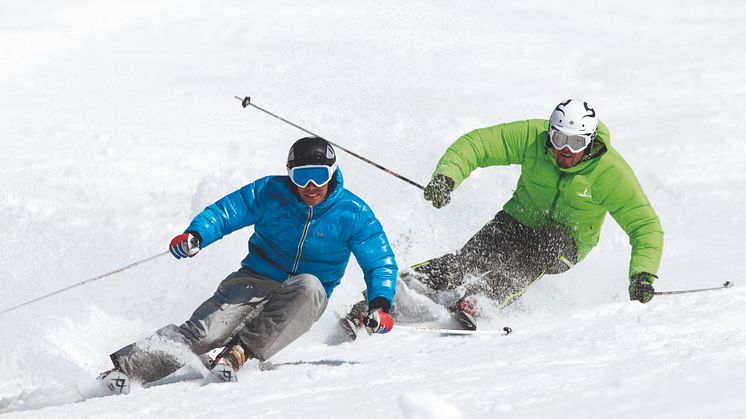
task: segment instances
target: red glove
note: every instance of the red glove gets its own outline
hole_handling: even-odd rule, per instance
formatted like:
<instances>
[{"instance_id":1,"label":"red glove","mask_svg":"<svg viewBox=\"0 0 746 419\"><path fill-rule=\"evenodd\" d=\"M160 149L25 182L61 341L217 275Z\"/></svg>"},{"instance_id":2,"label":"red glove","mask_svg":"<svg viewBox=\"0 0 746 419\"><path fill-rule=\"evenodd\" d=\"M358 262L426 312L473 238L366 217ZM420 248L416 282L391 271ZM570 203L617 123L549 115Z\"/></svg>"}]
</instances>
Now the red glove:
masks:
<instances>
[{"instance_id":1,"label":"red glove","mask_svg":"<svg viewBox=\"0 0 746 419\"><path fill-rule=\"evenodd\" d=\"M176 236L170 241L169 249L173 256L178 259L188 257L192 257L198 253L200 249L200 239L191 233L186 232Z\"/></svg>"},{"instance_id":2,"label":"red glove","mask_svg":"<svg viewBox=\"0 0 746 419\"><path fill-rule=\"evenodd\" d=\"M381 309L374 309L369 312L368 316L364 319L364 323L367 329L370 333L378 333L382 334L391 331L394 325L394 320L387 312Z\"/></svg>"}]
</instances>

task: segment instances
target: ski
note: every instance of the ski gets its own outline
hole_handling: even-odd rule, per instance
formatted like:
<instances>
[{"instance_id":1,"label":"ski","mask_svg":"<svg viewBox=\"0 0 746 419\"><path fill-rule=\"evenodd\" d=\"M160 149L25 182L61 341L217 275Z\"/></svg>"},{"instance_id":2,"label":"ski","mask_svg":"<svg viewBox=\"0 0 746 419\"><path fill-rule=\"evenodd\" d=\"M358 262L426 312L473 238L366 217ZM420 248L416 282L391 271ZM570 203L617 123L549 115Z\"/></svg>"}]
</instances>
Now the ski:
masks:
<instances>
[{"instance_id":1,"label":"ski","mask_svg":"<svg viewBox=\"0 0 746 419\"><path fill-rule=\"evenodd\" d=\"M358 335L358 331L362 328L353 320L347 317L343 317L337 322L342 331L342 335L341 337L343 341L351 342L356 340Z\"/></svg>"},{"instance_id":2,"label":"ski","mask_svg":"<svg viewBox=\"0 0 746 419\"><path fill-rule=\"evenodd\" d=\"M120 371L115 369L113 369L102 373L98 376L97 381L101 387L102 392L100 396L111 395L125 395L129 393L130 389L130 381L127 375Z\"/></svg>"},{"instance_id":3,"label":"ski","mask_svg":"<svg viewBox=\"0 0 746 419\"><path fill-rule=\"evenodd\" d=\"M237 378L236 373L230 365L221 358L215 360L203 380L203 385L215 383L220 383L229 382L233 383L237 382Z\"/></svg>"}]
</instances>

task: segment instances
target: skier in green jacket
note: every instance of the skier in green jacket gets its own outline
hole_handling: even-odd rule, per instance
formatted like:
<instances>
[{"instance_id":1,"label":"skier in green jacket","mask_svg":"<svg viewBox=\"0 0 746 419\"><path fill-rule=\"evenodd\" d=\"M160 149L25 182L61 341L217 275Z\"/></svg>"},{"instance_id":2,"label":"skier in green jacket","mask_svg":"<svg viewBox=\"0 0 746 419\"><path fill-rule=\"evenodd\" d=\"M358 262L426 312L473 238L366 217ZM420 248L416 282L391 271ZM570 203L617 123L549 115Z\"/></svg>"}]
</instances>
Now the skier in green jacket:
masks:
<instances>
[{"instance_id":1,"label":"skier in green jacket","mask_svg":"<svg viewBox=\"0 0 746 419\"><path fill-rule=\"evenodd\" d=\"M611 146L609 129L596 118L595 110L583 100L571 99L558 104L548 120L538 119L505 123L468 132L450 146L440 160L423 195L438 209L450 202L450 194L476 169L481 167L521 164L521 175L513 195L500 212L458 251L415 266L401 277L407 283L418 281L436 291L453 289L463 285L466 277L479 278L466 286L467 292L449 310L465 329L476 329L474 294L480 293L494 299L503 307L513 301L544 275L564 272L583 259L598 242L601 226L608 212L628 235L632 247L628 287L630 299L646 303L652 299L663 247L663 232L658 218L630 167Z\"/></svg>"}]
</instances>

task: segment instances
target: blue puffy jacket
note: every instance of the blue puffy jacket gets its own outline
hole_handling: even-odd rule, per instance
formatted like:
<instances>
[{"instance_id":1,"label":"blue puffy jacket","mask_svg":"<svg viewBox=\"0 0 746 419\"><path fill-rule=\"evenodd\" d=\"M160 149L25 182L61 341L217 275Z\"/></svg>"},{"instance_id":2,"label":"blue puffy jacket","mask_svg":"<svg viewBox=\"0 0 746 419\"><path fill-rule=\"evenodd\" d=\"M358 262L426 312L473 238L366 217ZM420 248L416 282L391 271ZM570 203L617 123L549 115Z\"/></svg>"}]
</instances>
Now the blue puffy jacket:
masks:
<instances>
[{"instance_id":1,"label":"blue puffy jacket","mask_svg":"<svg viewBox=\"0 0 746 419\"><path fill-rule=\"evenodd\" d=\"M352 251L362 269L367 287L369 301L381 296L391 303L395 292L397 269L394 255L381 224L364 201L343 187L342 171L336 170L337 185L324 201L314 207L309 207L295 194L289 176L270 176L259 179L220 199L194 218L187 230L201 235L201 249L228 234L254 224L254 233L248 241L249 253L241 264L258 274L282 282L297 274L309 273L319 278L329 296L340 283Z\"/></svg>"}]
</instances>

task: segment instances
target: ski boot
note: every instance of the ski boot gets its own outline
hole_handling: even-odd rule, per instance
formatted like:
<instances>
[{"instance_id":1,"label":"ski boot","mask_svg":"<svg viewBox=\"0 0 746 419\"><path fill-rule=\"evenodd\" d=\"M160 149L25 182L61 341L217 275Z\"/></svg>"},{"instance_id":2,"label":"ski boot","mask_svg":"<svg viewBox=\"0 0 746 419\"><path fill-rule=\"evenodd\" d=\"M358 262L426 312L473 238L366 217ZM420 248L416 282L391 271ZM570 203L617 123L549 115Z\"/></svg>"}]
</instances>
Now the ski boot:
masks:
<instances>
[{"instance_id":1,"label":"ski boot","mask_svg":"<svg viewBox=\"0 0 746 419\"><path fill-rule=\"evenodd\" d=\"M477 329L475 318L475 313L477 309L476 299L473 295L466 294L461 298L452 306L447 309L451 315L463 329L473 331Z\"/></svg>"},{"instance_id":2,"label":"ski boot","mask_svg":"<svg viewBox=\"0 0 746 419\"><path fill-rule=\"evenodd\" d=\"M237 382L236 372L244 365L247 360L251 358L246 350L240 340L235 340L224 348L222 352L213 361L209 369L209 373L205 380L208 382Z\"/></svg>"},{"instance_id":3,"label":"ski boot","mask_svg":"<svg viewBox=\"0 0 746 419\"><path fill-rule=\"evenodd\" d=\"M116 367L100 374L97 379L102 389L106 395L115 395L128 394L130 390L130 382L129 377Z\"/></svg>"}]
</instances>

